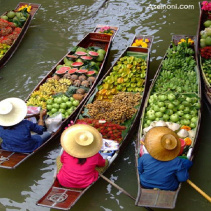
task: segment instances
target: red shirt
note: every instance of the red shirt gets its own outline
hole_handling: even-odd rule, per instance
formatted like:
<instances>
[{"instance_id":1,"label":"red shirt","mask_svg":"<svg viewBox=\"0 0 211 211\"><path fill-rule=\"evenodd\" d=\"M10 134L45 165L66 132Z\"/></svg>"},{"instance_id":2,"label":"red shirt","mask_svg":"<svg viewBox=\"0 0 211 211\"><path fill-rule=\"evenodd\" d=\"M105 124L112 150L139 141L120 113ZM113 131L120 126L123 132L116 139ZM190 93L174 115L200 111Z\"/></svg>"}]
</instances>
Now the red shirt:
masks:
<instances>
[{"instance_id":1,"label":"red shirt","mask_svg":"<svg viewBox=\"0 0 211 211\"><path fill-rule=\"evenodd\" d=\"M87 158L85 163L82 165L78 164L78 158L73 157L64 151L62 155L61 156L62 167L59 172L57 176L58 179L61 185L65 187L78 188L85 188L98 179L98 173L95 169L96 165L101 167L105 166L105 161L102 156L98 153L91 157Z\"/></svg>"}]
</instances>

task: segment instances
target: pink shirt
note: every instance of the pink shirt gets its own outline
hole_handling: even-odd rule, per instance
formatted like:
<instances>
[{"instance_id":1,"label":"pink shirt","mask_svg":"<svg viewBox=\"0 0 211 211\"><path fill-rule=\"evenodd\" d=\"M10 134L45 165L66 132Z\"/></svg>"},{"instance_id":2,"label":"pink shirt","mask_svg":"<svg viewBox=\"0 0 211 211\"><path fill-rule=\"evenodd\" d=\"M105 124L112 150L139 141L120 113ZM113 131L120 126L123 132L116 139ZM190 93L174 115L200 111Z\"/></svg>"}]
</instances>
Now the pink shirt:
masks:
<instances>
[{"instance_id":1,"label":"pink shirt","mask_svg":"<svg viewBox=\"0 0 211 211\"><path fill-rule=\"evenodd\" d=\"M61 185L65 187L78 188L85 188L98 179L98 173L95 169L96 165L101 167L105 166L105 161L102 156L98 153L91 157L87 158L86 162L82 165L78 164L78 158L73 157L64 151L62 155L61 156L62 167L59 172L57 176L58 179Z\"/></svg>"}]
</instances>

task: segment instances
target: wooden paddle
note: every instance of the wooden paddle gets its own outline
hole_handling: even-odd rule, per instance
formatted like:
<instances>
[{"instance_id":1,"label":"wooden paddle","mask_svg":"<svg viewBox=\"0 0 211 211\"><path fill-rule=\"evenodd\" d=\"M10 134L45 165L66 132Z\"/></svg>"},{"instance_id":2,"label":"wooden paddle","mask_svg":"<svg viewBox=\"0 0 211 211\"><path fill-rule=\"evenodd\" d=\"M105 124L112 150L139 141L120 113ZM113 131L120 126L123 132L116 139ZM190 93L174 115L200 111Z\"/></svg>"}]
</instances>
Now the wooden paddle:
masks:
<instances>
[{"instance_id":1,"label":"wooden paddle","mask_svg":"<svg viewBox=\"0 0 211 211\"><path fill-rule=\"evenodd\" d=\"M211 202L211 197L209 196L197 186L191 181L190 181L188 178L187 183L191 186L205 198L210 202Z\"/></svg>"},{"instance_id":2,"label":"wooden paddle","mask_svg":"<svg viewBox=\"0 0 211 211\"><path fill-rule=\"evenodd\" d=\"M117 185L106 177L104 175L100 174L99 175L99 176L112 185L125 194L131 198L131 199L136 200L133 196L132 196L126 191L124 189ZM146 209L150 211L154 211L152 209L148 207L143 207Z\"/></svg>"}]
</instances>

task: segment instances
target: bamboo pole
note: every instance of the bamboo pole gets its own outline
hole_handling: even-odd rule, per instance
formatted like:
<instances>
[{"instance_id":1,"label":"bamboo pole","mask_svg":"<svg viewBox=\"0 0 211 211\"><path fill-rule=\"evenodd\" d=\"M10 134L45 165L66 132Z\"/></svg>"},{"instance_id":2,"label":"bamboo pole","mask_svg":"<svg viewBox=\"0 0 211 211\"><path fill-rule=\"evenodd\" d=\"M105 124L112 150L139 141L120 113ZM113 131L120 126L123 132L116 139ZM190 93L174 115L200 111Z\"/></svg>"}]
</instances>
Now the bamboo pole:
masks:
<instances>
[{"instance_id":1,"label":"bamboo pole","mask_svg":"<svg viewBox=\"0 0 211 211\"><path fill-rule=\"evenodd\" d=\"M136 200L133 196L132 196L126 191L122 188L113 182L103 175L101 174L99 174L99 176L112 185L125 194L131 198L131 199ZM150 207L144 207L146 210L153 211Z\"/></svg>"},{"instance_id":2,"label":"bamboo pole","mask_svg":"<svg viewBox=\"0 0 211 211\"><path fill-rule=\"evenodd\" d=\"M191 181L190 181L188 178L187 183L191 186L205 198L211 203L211 197L209 196L197 186Z\"/></svg>"}]
</instances>

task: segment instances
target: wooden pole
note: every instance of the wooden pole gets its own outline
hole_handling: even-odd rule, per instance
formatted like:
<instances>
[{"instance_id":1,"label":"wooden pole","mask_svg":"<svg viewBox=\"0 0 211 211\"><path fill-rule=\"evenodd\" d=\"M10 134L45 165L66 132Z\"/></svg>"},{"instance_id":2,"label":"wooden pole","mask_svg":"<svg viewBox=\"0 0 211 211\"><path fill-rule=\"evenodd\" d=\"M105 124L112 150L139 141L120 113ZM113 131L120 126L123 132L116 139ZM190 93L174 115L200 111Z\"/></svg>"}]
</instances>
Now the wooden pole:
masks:
<instances>
[{"instance_id":1,"label":"wooden pole","mask_svg":"<svg viewBox=\"0 0 211 211\"><path fill-rule=\"evenodd\" d=\"M117 185L106 177L104 175L100 174L99 175L99 176L112 185L125 194L131 198L131 199L136 200L133 196L132 196L126 191L124 189ZM143 207L146 209L150 211L154 211L149 207Z\"/></svg>"},{"instance_id":2,"label":"wooden pole","mask_svg":"<svg viewBox=\"0 0 211 211\"><path fill-rule=\"evenodd\" d=\"M197 186L191 181L190 181L188 178L187 183L191 186L205 198L211 203L211 197L209 196Z\"/></svg>"}]
</instances>

